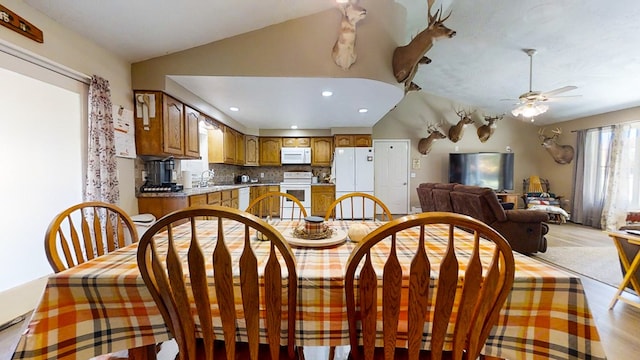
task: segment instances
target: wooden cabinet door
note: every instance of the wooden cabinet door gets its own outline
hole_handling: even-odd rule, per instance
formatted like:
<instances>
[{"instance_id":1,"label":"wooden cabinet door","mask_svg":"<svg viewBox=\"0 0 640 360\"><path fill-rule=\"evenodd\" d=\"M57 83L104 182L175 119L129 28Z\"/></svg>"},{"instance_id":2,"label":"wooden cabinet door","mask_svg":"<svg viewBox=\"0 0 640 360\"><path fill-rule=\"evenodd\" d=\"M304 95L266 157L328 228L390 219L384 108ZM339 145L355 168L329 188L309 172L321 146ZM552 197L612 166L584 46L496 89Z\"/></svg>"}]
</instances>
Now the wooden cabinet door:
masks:
<instances>
[{"instance_id":1,"label":"wooden cabinet door","mask_svg":"<svg viewBox=\"0 0 640 360\"><path fill-rule=\"evenodd\" d=\"M184 107L185 117L185 155L188 156L198 158L200 157L199 140L199 122L201 118L201 114L197 111L185 105Z\"/></svg>"},{"instance_id":2,"label":"wooden cabinet door","mask_svg":"<svg viewBox=\"0 0 640 360\"><path fill-rule=\"evenodd\" d=\"M208 143L208 163L224 163L224 133L222 127L216 127L218 128L208 129L207 135Z\"/></svg>"},{"instance_id":3,"label":"wooden cabinet door","mask_svg":"<svg viewBox=\"0 0 640 360\"><path fill-rule=\"evenodd\" d=\"M280 217L280 197L272 197L270 206L271 212L269 215L273 218L274 217ZM269 185L267 188L266 192L278 192L281 190L280 189L279 185Z\"/></svg>"},{"instance_id":4,"label":"wooden cabinet door","mask_svg":"<svg viewBox=\"0 0 640 360\"><path fill-rule=\"evenodd\" d=\"M310 145L310 138L306 137L302 138L294 138L284 137L286 138L282 138L282 147L309 147Z\"/></svg>"},{"instance_id":5,"label":"wooden cabinet door","mask_svg":"<svg viewBox=\"0 0 640 360\"><path fill-rule=\"evenodd\" d=\"M239 193L238 189L233 189L230 191L231 195L231 202L230 207L237 209L239 208Z\"/></svg>"},{"instance_id":6,"label":"wooden cabinet door","mask_svg":"<svg viewBox=\"0 0 640 360\"><path fill-rule=\"evenodd\" d=\"M311 139L311 166L330 166L332 158L333 152L333 139L330 137L315 137Z\"/></svg>"},{"instance_id":7,"label":"wooden cabinet door","mask_svg":"<svg viewBox=\"0 0 640 360\"><path fill-rule=\"evenodd\" d=\"M351 135L334 135L334 141L335 147L353 147L353 136Z\"/></svg>"},{"instance_id":8,"label":"wooden cabinet door","mask_svg":"<svg viewBox=\"0 0 640 360\"><path fill-rule=\"evenodd\" d=\"M353 142L355 147L371 147L372 145L372 139L371 135L365 134L361 135L355 135L353 136L354 138Z\"/></svg>"},{"instance_id":9,"label":"wooden cabinet door","mask_svg":"<svg viewBox=\"0 0 640 360\"><path fill-rule=\"evenodd\" d=\"M239 165L244 165L245 163L245 135L241 133L237 132L236 133L236 164Z\"/></svg>"},{"instance_id":10,"label":"wooden cabinet door","mask_svg":"<svg viewBox=\"0 0 640 360\"><path fill-rule=\"evenodd\" d=\"M259 164L259 142L257 136L245 135L245 165L258 166Z\"/></svg>"},{"instance_id":11,"label":"wooden cabinet door","mask_svg":"<svg viewBox=\"0 0 640 360\"><path fill-rule=\"evenodd\" d=\"M184 197L142 197L138 198L138 211L141 213L149 213L153 215L158 219L169 213L180 209L185 208L189 205L188 199L185 195Z\"/></svg>"},{"instance_id":12,"label":"wooden cabinet door","mask_svg":"<svg viewBox=\"0 0 640 360\"><path fill-rule=\"evenodd\" d=\"M231 164L235 164L236 160L236 132L230 128L225 126L223 132L224 130L224 163Z\"/></svg>"},{"instance_id":13,"label":"wooden cabinet door","mask_svg":"<svg viewBox=\"0 0 640 360\"><path fill-rule=\"evenodd\" d=\"M281 164L280 152L281 148L281 137L259 137L260 149L260 165L269 165L280 166Z\"/></svg>"},{"instance_id":14,"label":"wooden cabinet door","mask_svg":"<svg viewBox=\"0 0 640 360\"><path fill-rule=\"evenodd\" d=\"M207 204L210 205L215 205L220 206L222 201L221 200L221 193L219 190L218 192L214 192L210 193L207 194Z\"/></svg>"},{"instance_id":15,"label":"wooden cabinet door","mask_svg":"<svg viewBox=\"0 0 640 360\"><path fill-rule=\"evenodd\" d=\"M163 98L163 151L168 154L172 154L180 156L184 154L185 145L184 142L184 111L183 104L177 100L165 94L164 93Z\"/></svg>"},{"instance_id":16,"label":"wooden cabinet door","mask_svg":"<svg viewBox=\"0 0 640 360\"><path fill-rule=\"evenodd\" d=\"M311 215L324 217L325 214L329 207L335 199L335 186L321 185L323 186L312 186L311 195Z\"/></svg>"},{"instance_id":17,"label":"wooden cabinet door","mask_svg":"<svg viewBox=\"0 0 640 360\"><path fill-rule=\"evenodd\" d=\"M222 206L231 207L232 203L231 200L232 196L231 198L232 193L231 190L225 190L221 192L222 196L222 202L221 204Z\"/></svg>"},{"instance_id":18,"label":"wooden cabinet door","mask_svg":"<svg viewBox=\"0 0 640 360\"><path fill-rule=\"evenodd\" d=\"M162 119L163 109L162 93L155 91L134 91L135 117L135 131L136 151L138 155L147 156L165 156L163 148L163 123ZM138 97L142 98L146 97L149 102L155 103L155 107L147 110L143 105L139 104ZM153 110L155 117L150 116ZM145 121L143 114L148 117Z\"/></svg>"}]
</instances>

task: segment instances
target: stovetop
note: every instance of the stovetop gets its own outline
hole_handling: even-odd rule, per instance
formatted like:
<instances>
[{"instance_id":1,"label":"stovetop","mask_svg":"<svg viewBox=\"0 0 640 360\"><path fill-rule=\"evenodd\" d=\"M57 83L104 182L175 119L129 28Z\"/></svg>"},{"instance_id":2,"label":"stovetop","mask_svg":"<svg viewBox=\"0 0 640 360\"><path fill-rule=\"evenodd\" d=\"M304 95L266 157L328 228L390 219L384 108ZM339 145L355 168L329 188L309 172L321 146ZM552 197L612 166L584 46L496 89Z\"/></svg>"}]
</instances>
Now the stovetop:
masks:
<instances>
[{"instance_id":1,"label":"stovetop","mask_svg":"<svg viewBox=\"0 0 640 360\"><path fill-rule=\"evenodd\" d=\"M312 172L300 171L296 171L292 172L283 172L283 180L281 184L311 184L313 175Z\"/></svg>"},{"instance_id":2,"label":"stovetop","mask_svg":"<svg viewBox=\"0 0 640 360\"><path fill-rule=\"evenodd\" d=\"M140 187L140 192L142 193L165 192L179 192L183 190L183 185L181 185L174 183L168 183L170 184L155 185L149 184L145 184Z\"/></svg>"}]
</instances>

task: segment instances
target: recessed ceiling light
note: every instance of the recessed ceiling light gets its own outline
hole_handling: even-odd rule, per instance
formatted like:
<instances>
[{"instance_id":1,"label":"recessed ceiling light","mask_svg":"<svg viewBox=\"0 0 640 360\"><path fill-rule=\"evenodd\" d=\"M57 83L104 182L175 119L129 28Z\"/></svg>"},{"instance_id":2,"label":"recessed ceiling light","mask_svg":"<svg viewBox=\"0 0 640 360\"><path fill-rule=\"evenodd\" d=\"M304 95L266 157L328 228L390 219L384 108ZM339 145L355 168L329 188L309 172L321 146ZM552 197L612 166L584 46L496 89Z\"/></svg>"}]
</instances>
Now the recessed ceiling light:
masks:
<instances>
[{"instance_id":1,"label":"recessed ceiling light","mask_svg":"<svg viewBox=\"0 0 640 360\"><path fill-rule=\"evenodd\" d=\"M290 128L292 129L296 129L299 127L296 125L291 125Z\"/></svg>"},{"instance_id":2,"label":"recessed ceiling light","mask_svg":"<svg viewBox=\"0 0 640 360\"><path fill-rule=\"evenodd\" d=\"M322 94L323 97L329 97L333 95L333 92L331 91L325 90L327 91L323 91Z\"/></svg>"},{"instance_id":3,"label":"recessed ceiling light","mask_svg":"<svg viewBox=\"0 0 640 360\"><path fill-rule=\"evenodd\" d=\"M360 113L367 113L368 111L368 109L366 108L361 108L357 111Z\"/></svg>"},{"instance_id":4,"label":"recessed ceiling light","mask_svg":"<svg viewBox=\"0 0 640 360\"><path fill-rule=\"evenodd\" d=\"M240 108L236 107L233 106L228 109L235 112L239 111L239 109Z\"/></svg>"}]
</instances>

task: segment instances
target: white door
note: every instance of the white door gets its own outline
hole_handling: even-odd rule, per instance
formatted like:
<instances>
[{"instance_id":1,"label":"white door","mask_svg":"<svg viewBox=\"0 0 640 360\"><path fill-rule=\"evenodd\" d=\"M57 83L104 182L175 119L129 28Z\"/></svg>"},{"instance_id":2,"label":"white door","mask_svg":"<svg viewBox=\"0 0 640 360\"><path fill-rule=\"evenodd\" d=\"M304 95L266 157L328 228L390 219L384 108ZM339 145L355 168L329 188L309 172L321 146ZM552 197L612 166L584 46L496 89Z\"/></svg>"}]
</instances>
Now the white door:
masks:
<instances>
[{"instance_id":1,"label":"white door","mask_svg":"<svg viewBox=\"0 0 640 360\"><path fill-rule=\"evenodd\" d=\"M409 140L374 140L375 166L375 196L384 202L390 210L392 214L409 214L409 194L408 190L409 176Z\"/></svg>"}]
</instances>

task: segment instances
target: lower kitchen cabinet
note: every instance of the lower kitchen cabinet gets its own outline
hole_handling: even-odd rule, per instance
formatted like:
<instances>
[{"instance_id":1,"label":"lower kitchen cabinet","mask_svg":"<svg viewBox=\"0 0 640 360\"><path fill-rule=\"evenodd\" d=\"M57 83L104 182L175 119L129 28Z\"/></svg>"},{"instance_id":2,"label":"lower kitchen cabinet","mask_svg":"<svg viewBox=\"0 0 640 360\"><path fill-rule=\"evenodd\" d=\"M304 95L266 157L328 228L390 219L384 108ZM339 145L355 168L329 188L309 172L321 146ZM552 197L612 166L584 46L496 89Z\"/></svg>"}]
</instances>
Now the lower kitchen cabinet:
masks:
<instances>
[{"instance_id":1,"label":"lower kitchen cabinet","mask_svg":"<svg viewBox=\"0 0 640 360\"><path fill-rule=\"evenodd\" d=\"M329 185L316 185L311 187L311 215L324 217L326 212L335 199L335 186Z\"/></svg>"},{"instance_id":2,"label":"lower kitchen cabinet","mask_svg":"<svg viewBox=\"0 0 640 360\"><path fill-rule=\"evenodd\" d=\"M180 197L142 197L138 198L138 209L140 214L149 213L153 215L158 219L167 214L174 211L188 207L190 205L189 201L189 197L184 196Z\"/></svg>"}]
</instances>

